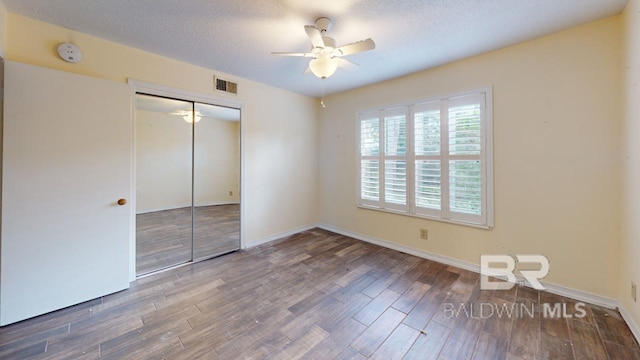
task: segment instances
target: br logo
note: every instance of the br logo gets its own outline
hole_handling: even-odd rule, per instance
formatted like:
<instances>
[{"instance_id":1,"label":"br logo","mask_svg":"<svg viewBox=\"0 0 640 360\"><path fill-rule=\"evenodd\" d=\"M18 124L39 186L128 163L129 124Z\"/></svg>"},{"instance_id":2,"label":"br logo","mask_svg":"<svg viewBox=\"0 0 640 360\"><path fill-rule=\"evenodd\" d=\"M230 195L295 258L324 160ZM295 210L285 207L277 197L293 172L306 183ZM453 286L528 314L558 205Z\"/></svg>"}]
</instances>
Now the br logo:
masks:
<instances>
[{"instance_id":1,"label":"br logo","mask_svg":"<svg viewBox=\"0 0 640 360\"><path fill-rule=\"evenodd\" d=\"M521 263L530 263L539 264L540 268L537 270L518 270L522 276L534 289L541 290L546 289L538 280L545 277L549 271L549 261L544 255L516 255L514 260L513 256L505 255L481 255L480 260L480 267L481 281L480 286L481 290L509 290L518 282L513 272L515 268L516 262ZM498 278L505 281L490 281L490 277Z\"/></svg>"}]
</instances>

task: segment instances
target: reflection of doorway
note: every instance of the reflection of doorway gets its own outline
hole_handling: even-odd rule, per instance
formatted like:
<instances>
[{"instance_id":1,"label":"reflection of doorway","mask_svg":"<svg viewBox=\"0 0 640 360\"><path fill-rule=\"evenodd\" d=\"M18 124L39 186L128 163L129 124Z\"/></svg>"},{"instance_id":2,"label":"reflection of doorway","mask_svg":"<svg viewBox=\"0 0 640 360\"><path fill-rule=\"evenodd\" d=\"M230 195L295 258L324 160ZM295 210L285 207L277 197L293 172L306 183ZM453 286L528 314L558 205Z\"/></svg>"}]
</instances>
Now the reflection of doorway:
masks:
<instances>
[{"instance_id":1,"label":"reflection of doorway","mask_svg":"<svg viewBox=\"0 0 640 360\"><path fill-rule=\"evenodd\" d=\"M141 94L136 94L136 274L141 275L196 260L200 260L238 250L240 245L240 110L238 109Z\"/></svg>"}]
</instances>

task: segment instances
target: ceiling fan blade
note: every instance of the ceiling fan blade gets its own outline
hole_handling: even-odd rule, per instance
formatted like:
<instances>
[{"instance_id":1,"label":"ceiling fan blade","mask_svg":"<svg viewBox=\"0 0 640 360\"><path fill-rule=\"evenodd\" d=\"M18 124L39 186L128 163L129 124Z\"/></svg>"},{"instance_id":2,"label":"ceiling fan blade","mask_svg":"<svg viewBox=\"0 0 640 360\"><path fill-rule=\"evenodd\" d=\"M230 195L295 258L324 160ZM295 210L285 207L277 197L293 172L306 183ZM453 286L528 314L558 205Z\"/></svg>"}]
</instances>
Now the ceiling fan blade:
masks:
<instances>
[{"instance_id":1,"label":"ceiling fan blade","mask_svg":"<svg viewBox=\"0 0 640 360\"><path fill-rule=\"evenodd\" d=\"M348 60L347 59L338 57L339 58L335 58L338 60L338 66L349 71L353 71L357 69L359 66L360 65L356 63Z\"/></svg>"},{"instance_id":2,"label":"ceiling fan blade","mask_svg":"<svg viewBox=\"0 0 640 360\"><path fill-rule=\"evenodd\" d=\"M371 50L375 48L375 42L370 38L365 40L345 45L335 49L332 53L333 56L344 56Z\"/></svg>"},{"instance_id":3,"label":"ceiling fan blade","mask_svg":"<svg viewBox=\"0 0 640 360\"><path fill-rule=\"evenodd\" d=\"M270 54L280 56L288 56L307 57L315 57L315 55L311 53L290 52L273 52Z\"/></svg>"},{"instance_id":4,"label":"ceiling fan blade","mask_svg":"<svg viewBox=\"0 0 640 360\"><path fill-rule=\"evenodd\" d=\"M314 26L310 25L305 25L305 30L314 48L324 48L325 46L324 41L322 38L322 34L320 30Z\"/></svg>"}]
</instances>

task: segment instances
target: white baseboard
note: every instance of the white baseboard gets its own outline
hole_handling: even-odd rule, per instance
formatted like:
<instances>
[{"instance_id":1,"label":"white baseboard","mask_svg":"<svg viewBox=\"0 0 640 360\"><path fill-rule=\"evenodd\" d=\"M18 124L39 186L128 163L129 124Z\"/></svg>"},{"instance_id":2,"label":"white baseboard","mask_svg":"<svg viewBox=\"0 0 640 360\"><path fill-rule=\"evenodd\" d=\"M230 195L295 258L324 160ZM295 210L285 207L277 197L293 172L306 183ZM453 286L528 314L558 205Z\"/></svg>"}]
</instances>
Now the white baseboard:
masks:
<instances>
[{"instance_id":1,"label":"white baseboard","mask_svg":"<svg viewBox=\"0 0 640 360\"><path fill-rule=\"evenodd\" d=\"M325 224L318 224L317 227L356 239L384 247L412 255L434 261L448 265L455 266L467 270L478 273L480 269L479 265L474 264L460 260L428 252L414 248L361 234L341 229Z\"/></svg>"},{"instance_id":2,"label":"white baseboard","mask_svg":"<svg viewBox=\"0 0 640 360\"><path fill-rule=\"evenodd\" d=\"M195 204L194 207L203 207L212 206L231 205L240 205L240 202L238 201L223 201L221 202L213 202L207 203Z\"/></svg>"},{"instance_id":3,"label":"white baseboard","mask_svg":"<svg viewBox=\"0 0 640 360\"><path fill-rule=\"evenodd\" d=\"M185 208L190 208L192 204L187 204L189 205L172 206L155 209L146 209L136 213L136 215L140 215L150 213L164 211L180 209ZM202 207L214 206L227 205L240 205L240 202L218 202L198 204L194 206L195 208Z\"/></svg>"},{"instance_id":4,"label":"white baseboard","mask_svg":"<svg viewBox=\"0 0 640 360\"><path fill-rule=\"evenodd\" d=\"M363 241L402 252L419 257L464 269L473 272L480 273L480 266L469 262L440 255L403 245L345 230L324 224L316 225L320 228ZM548 292L584 302L612 309L617 308L619 304L617 300L558 285L546 282L541 282Z\"/></svg>"},{"instance_id":5,"label":"white baseboard","mask_svg":"<svg viewBox=\"0 0 640 360\"><path fill-rule=\"evenodd\" d=\"M315 224L309 224L304 226L292 229L286 231L271 235L265 236L250 242L246 242L245 248L250 248L265 244L279 239L316 228L318 226Z\"/></svg>"},{"instance_id":6,"label":"white baseboard","mask_svg":"<svg viewBox=\"0 0 640 360\"><path fill-rule=\"evenodd\" d=\"M547 282L541 281L547 292L562 296L576 300L603 307L610 309L615 309L619 307L618 301L614 299L594 294L571 288Z\"/></svg>"},{"instance_id":7,"label":"white baseboard","mask_svg":"<svg viewBox=\"0 0 640 360\"><path fill-rule=\"evenodd\" d=\"M166 207L149 209L145 209L138 212L137 210L136 215L148 214L149 213L164 211L181 209L191 207L190 203L189 205L174 205Z\"/></svg>"},{"instance_id":8,"label":"white baseboard","mask_svg":"<svg viewBox=\"0 0 640 360\"><path fill-rule=\"evenodd\" d=\"M635 338L638 343L640 343L640 328L631 315L626 309L626 308L619 304L618 309L618 310L627 324Z\"/></svg>"}]
</instances>

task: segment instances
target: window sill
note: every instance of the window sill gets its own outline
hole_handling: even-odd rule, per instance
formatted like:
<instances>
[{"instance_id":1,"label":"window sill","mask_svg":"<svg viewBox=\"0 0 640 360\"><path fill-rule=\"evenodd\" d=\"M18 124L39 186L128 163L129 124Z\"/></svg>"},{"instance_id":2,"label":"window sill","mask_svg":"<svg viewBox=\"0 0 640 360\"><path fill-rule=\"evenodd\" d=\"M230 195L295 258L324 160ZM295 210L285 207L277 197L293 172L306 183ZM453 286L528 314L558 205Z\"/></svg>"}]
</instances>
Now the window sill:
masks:
<instances>
[{"instance_id":1,"label":"window sill","mask_svg":"<svg viewBox=\"0 0 640 360\"><path fill-rule=\"evenodd\" d=\"M384 209L377 207L360 204L357 204L357 207L361 209L370 210L398 215L416 218L430 220L447 223L456 225L460 225L479 229L488 230L492 230L493 226L484 225L466 222L441 218L432 216L412 214L401 211L398 211L390 209Z\"/></svg>"}]
</instances>

